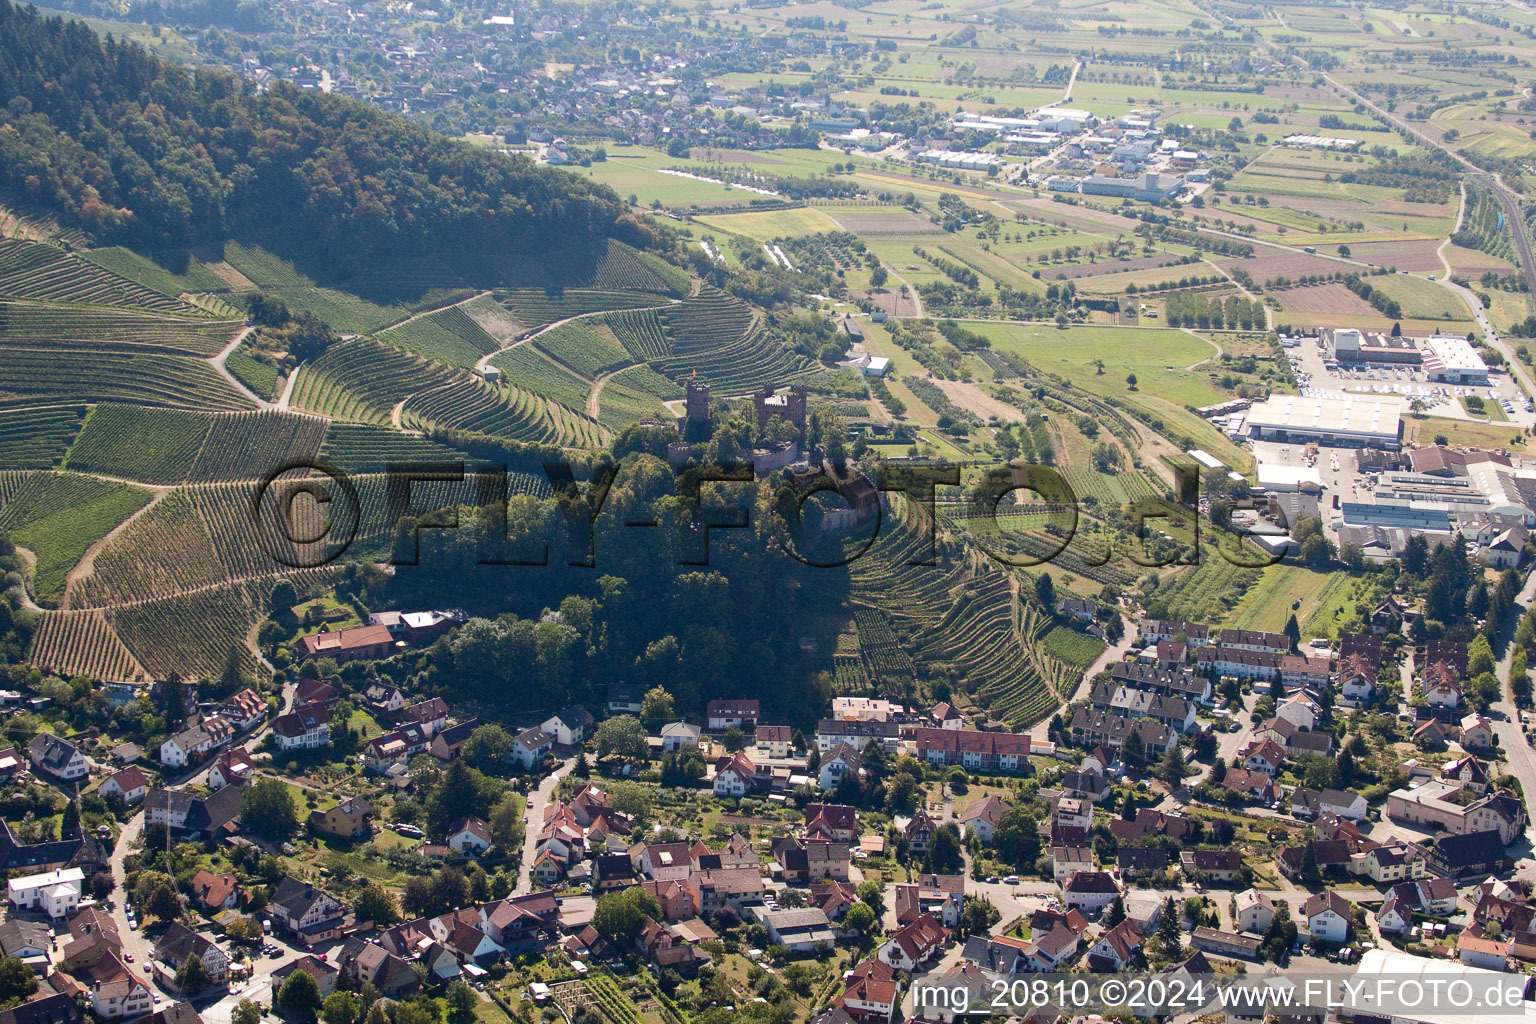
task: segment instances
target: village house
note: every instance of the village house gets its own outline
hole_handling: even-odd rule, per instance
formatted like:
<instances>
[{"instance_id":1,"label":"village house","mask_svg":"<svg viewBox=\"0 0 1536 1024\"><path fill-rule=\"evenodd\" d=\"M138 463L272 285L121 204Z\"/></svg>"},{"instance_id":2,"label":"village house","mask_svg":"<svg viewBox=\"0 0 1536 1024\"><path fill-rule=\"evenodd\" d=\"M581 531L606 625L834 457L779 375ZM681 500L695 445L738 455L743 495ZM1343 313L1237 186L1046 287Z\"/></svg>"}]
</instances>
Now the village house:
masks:
<instances>
[{"instance_id":1,"label":"village house","mask_svg":"<svg viewBox=\"0 0 1536 1024\"><path fill-rule=\"evenodd\" d=\"M1031 739L1028 735L974 730L918 728L915 736L917 757L931 764L961 766L973 771L994 772L1016 772L1029 763Z\"/></svg>"},{"instance_id":2,"label":"village house","mask_svg":"<svg viewBox=\"0 0 1536 1024\"><path fill-rule=\"evenodd\" d=\"M758 725L755 732L755 750L764 758L784 758L789 756L792 748L792 729L786 725Z\"/></svg>"},{"instance_id":3,"label":"village house","mask_svg":"<svg viewBox=\"0 0 1536 1024\"><path fill-rule=\"evenodd\" d=\"M355 838L371 834L373 811L368 801L361 797L349 797L332 807L311 812L308 819L309 828L316 833L341 838Z\"/></svg>"},{"instance_id":4,"label":"village house","mask_svg":"<svg viewBox=\"0 0 1536 1024\"><path fill-rule=\"evenodd\" d=\"M217 874L201 868L193 877L190 885L193 901L202 909L212 912L233 908L238 902L240 893L236 876L225 874Z\"/></svg>"},{"instance_id":5,"label":"village house","mask_svg":"<svg viewBox=\"0 0 1536 1024\"><path fill-rule=\"evenodd\" d=\"M1353 926L1353 905L1332 889L1311 896L1300 906L1300 919L1305 923L1305 930L1315 940L1338 944L1346 943Z\"/></svg>"},{"instance_id":6,"label":"village house","mask_svg":"<svg viewBox=\"0 0 1536 1024\"><path fill-rule=\"evenodd\" d=\"M1263 935L1268 931L1275 917L1275 906L1273 901L1266 893L1250 888L1238 893L1234 898L1234 919L1239 930L1243 932Z\"/></svg>"},{"instance_id":7,"label":"village house","mask_svg":"<svg viewBox=\"0 0 1536 1024\"><path fill-rule=\"evenodd\" d=\"M580 706L571 706L556 713L541 723L540 728L555 739L558 745L568 747L579 745L585 738L588 730L594 722L590 713Z\"/></svg>"},{"instance_id":8,"label":"village house","mask_svg":"<svg viewBox=\"0 0 1536 1024\"><path fill-rule=\"evenodd\" d=\"M161 987L180 993L175 977L188 958L195 957L202 961L211 986L224 989L229 979L230 957L207 937L188 928L179 922L171 924L156 942L153 950L155 978Z\"/></svg>"},{"instance_id":9,"label":"village house","mask_svg":"<svg viewBox=\"0 0 1536 1024\"><path fill-rule=\"evenodd\" d=\"M531 728L517 734L514 738L511 756L512 762L530 771L538 767L553 749L554 739L540 728Z\"/></svg>"},{"instance_id":10,"label":"village house","mask_svg":"<svg viewBox=\"0 0 1536 1024\"><path fill-rule=\"evenodd\" d=\"M732 700L713 700L708 703L706 709L706 726L711 733L722 733L732 728L744 731L755 730L761 713L759 701L748 699L736 699Z\"/></svg>"},{"instance_id":11,"label":"village house","mask_svg":"<svg viewBox=\"0 0 1536 1024\"><path fill-rule=\"evenodd\" d=\"M311 660L331 658L339 662L355 660L377 660L387 657L393 650L395 642L387 627L380 625L368 625L331 632L321 632L300 637L300 659Z\"/></svg>"},{"instance_id":12,"label":"village house","mask_svg":"<svg viewBox=\"0 0 1536 1024\"><path fill-rule=\"evenodd\" d=\"M700 744L701 731L698 726L684 722L675 722L663 726L661 730L661 744L663 752L674 752L686 749L696 749Z\"/></svg>"},{"instance_id":13,"label":"village house","mask_svg":"<svg viewBox=\"0 0 1536 1024\"><path fill-rule=\"evenodd\" d=\"M850 777L857 781L863 778L862 757L855 748L847 744L841 744L832 748L823 756L818 769L817 782L822 791L829 791L835 789L845 777Z\"/></svg>"},{"instance_id":14,"label":"village house","mask_svg":"<svg viewBox=\"0 0 1536 1024\"><path fill-rule=\"evenodd\" d=\"M890 721L823 719L818 723L816 738L818 750L824 754L842 744L862 752L870 742L878 743L887 754L896 754L900 739L900 728L898 724Z\"/></svg>"},{"instance_id":15,"label":"village house","mask_svg":"<svg viewBox=\"0 0 1536 1024\"><path fill-rule=\"evenodd\" d=\"M742 750L737 753L717 766L712 788L716 796L741 798L753 790L756 776L756 768L750 758Z\"/></svg>"},{"instance_id":16,"label":"village house","mask_svg":"<svg viewBox=\"0 0 1536 1024\"><path fill-rule=\"evenodd\" d=\"M1108 907L1121 892L1111 875L1103 871L1078 871L1061 884L1064 905L1088 915L1096 914Z\"/></svg>"},{"instance_id":17,"label":"village house","mask_svg":"<svg viewBox=\"0 0 1536 1024\"><path fill-rule=\"evenodd\" d=\"M993 794L982 799L973 802L957 819L962 830L967 836L974 835L979 842L988 845L992 842L993 830L1009 806Z\"/></svg>"},{"instance_id":18,"label":"village house","mask_svg":"<svg viewBox=\"0 0 1536 1024\"><path fill-rule=\"evenodd\" d=\"M250 781L254 768L250 753L244 747L234 746L223 751L216 757L207 775L207 785L210 790L218 790L228 786L242 787Z\"/></svg>"},{"instance_id":19,"label":"village house","mask_svg":"<svg viewBox=\"0 0 1536 1024\"><path fill-rule=\"evenodd\" d=\"M448 826L445 842L448 847L461 857L477 857L486 853L494 845L489 825L485 820L472 815L456 821Z\"/></svg>"},{"instance_id":20,"label":"village house","mask_svg":"<svg viewBox=\"0 0 1536 1024\"><path fill-rule=\"evenodd\" d=\"M75 745L51 733L42 732L32 739L28 747L29 759L36 770L65 781L75 781L85 777L89 770L88 763Z\"/></svg>"},{"instance_id":21,"label":"village house","mask_svg":"<svg viewBox=\"0 0 1536 1024\"><path fill-rule=\"evenodd\" d=\"M949 931L932 915L924 915L901 929L891 938L880 946L877 955L880 960L896 970L913 972L936 956L950 940Z\"/></svg>"},{"instance_id":22,"label":"village house","mask_svg":"<svg viewBox=\"0 0 1536 1024\"><path fill-rule=\"evenodd\" d=\"M128 805L134 805L143 800L148 791L149 781L142 769L135 765L131 765L114 773L104 780L98 789L98 793L105 798L116 797Z\"/></svg>"},{"instance_id":23,"label":"village house","mask_svg":"<svg viewBox=\"0 0 1536 1024\"><path fill-rule=\"evenodd\" d=\"M272 732L275 744L280 750L309 750L327 746L330 742L331 718L330 711L320 704L305 706L277 717L272 724Z\"/></svg>"}]
</instances>

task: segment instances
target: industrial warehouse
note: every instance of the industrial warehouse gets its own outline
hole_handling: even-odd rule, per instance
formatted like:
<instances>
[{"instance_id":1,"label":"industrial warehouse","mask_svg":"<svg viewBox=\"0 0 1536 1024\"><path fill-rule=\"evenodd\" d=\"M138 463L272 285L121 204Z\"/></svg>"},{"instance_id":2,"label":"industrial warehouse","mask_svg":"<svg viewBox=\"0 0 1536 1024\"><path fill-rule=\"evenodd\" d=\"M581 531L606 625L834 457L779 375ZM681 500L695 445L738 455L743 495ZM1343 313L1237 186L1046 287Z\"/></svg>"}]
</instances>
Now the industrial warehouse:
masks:
<instances>
[{"instance_id":1,"label":"industrial warehouse","mask_svg":"<svg viewBox=\"0 0 1536 1024\"><path fill-rule=\"evenodd\" d=\"M1309 443L1330 447L1369 447L1395 451L1401 448L1403 405L1399 400L1375 397L1313 397L1290 395L1277 395L1250 407L1246 420L1250 437L1256 440Z\"/></svg>"}]
</instances>

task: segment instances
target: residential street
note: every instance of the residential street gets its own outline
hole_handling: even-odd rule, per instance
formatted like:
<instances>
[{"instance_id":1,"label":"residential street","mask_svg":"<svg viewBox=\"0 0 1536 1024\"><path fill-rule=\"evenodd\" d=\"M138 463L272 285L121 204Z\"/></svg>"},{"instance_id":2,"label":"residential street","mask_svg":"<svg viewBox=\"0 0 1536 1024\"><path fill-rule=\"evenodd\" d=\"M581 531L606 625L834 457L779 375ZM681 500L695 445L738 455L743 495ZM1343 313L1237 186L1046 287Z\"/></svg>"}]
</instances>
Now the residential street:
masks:
<instances>
[{"instance_id":1,"label":"residential street","mask_svg":"<svg viewBox=\"0 0 1536 1024\"><path fill-rule=\"evenodd\" d=\"M515 894L522 894L531 891L531 871L533 856L541 829L544 810L551 798L557 785L575 766L576 758L572 757L563 762L548 776L542 781L537 789L528 795L525 810L526 823L522 862Z\"/></svg>"},{"instance_id":2,"label":"residential street","mask_svg":"<svg viewBox=\"0 0 1536 1024\"><path fill-rule=\"evenodd\" d=\"M1502 684L1501 699L1492 705L1492 724L1503 752L1508 772L1518 779L1528 802L1536 796L1536 758L1521 729L1518 709L1510 698L1509 687L1513 645L1508 643L1496 670ZM1521 618L1536 596L1536 573L1532 573L1517 598L1516 602L1501 631L1502 638L1507 642L1512 636ZM1536 880L1536 865L1531 858L1536 845L1536 830L1528 819L1523 849L1518 843L1514 851L1518 857L1516 874Z\"/></svg>"}]
</instances>

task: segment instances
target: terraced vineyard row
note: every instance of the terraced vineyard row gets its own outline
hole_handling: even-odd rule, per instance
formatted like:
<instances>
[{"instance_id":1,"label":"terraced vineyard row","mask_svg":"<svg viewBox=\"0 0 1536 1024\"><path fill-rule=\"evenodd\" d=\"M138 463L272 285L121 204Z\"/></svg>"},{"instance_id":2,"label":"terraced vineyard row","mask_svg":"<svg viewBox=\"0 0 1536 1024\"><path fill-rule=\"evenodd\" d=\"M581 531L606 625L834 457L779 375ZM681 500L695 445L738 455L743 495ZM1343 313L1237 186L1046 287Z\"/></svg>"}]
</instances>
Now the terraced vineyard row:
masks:
<instances>
[{"instance_id":1,"label":"terraced vineyard row","mask_svg":"<svg viewBox=\"0 0 1536 1024\"><path fill-rule=\"evenodd\" d=\"M559 436L559 427L546 402L537 395L508 385L497 386L480 381L467 380L444 385L412 397L402 409L403 421L412 427L423 428L435 423L447 427L484 433L520 441L557 443Z\"/></svg>"},{"instance_id":2,"label":"terraced vineyard row","mask_svg":"<svg viewBox=\"0 0 1536 1024\"><path fill-rule=\"evenodd\" d=\"M0 408L51 403L99 402L113 401L209 411L251 408L251 402L203 360L133 351L132 345L120 348L80 343L23 343L0 339Z\"/></svg>"},{"instance_id":3,"label":"terraced vineyard row","mask_svg":"<svg viewBox=\"0 0 1536 1024\"><path fill-rule=\"evenodd\" d=\"M606 254L595 269L590 285L597 289L647 291L682 294L688 290L690 281L686 273L652 254L640 251L614 240L609 240Z\"/></svg>"},{"instance_id":4,"label":"terraced vineyard row","mask_svg":"<svg viewBox=\"0 0 1536 1024\"><path fill-rule=\"evenodd\" d=\"M195 314L195 307L123 278L103 268L47 244L0 238L0 296L131 307Z\"/></svg>"},{"instance_id":5,"label":"terraced vineyard row","mask_svg":"<svg viewBox=\"0 0 1536 1024\"><path fill-rule=\"evenodd\" d=\"M702 288L699 294L658 312L673 351L669 357L654 361L654 366L663 376L680 381L694 376L712 385L720 394L745 393L765 384L779 386L815 375L819 370L754 327L751 311L745 304L716 288Z\"/></svg>"},{"instance_id":6,"label":"terraced vineyard row","mask_svg":"<svg viewBox=\"0 0 1536 1024\"><path fill-rule=\"evenodd\" d=\"M34 302L4 299L0 304L0 338L37 341L111 342L117 345L132 345L159 352L209 356L221 350L241 326L238 321L164 312L159 313L118 307L66 302Z\"/></svg>"},{"instance_id":7,"label":"terraced vineyard row","mask_svg":"<svg viewBox=\"0 0 1536 1024\"><path fill-rule=\"evenodd\" d=\"M338 419L385 425L389 423L391 407L410 395L452 382L458 377L453 369L370 339L359 339L332 347L323 355L302 369L294 389L292 401L295 406Z\"/></svg>"},{"instance_id":8,"label":"terraced vineyard row","mask_svg":"<svg viewBox=\"0 0 1536 1024\"><path fill-rule=\"evenodd\" d=\"M624 370L610 379L608 387L617 384L635 391L664 400L680 398L684 393L683 386L657 373L648 366L641 365Z\"/></svg>"},{"instance_id":9,"label":"terraced vineyard row","mask_svg":"<svg viewBox=\"0 0 1536 1024\"><path fill-rule=\"evenodd\" d=\"M325 433L321 455L345 471L356 474L381 473L392 463L439 461L443 462L467 459L464 452L430 440L379 427L337 422L330 424Z\"/></svg>"},{"instance_id":10,"label":"terraced vineyard row","mask_svg":"<svg viewBox=\"0 0 1536 1024\"><path fill-rule=\"evenodd\" d=\"M517 388L527 390L551 399L573 410L584 410L590 386L588 381L557 365L541 355L527 344L505 350L492 358L490 362L501 370L507 382Z\"/></svg>"},{"instance_id":11,"label":"terraced vineyard row","mask_svg":"<svg viewBox=\"0 0 1536 1024\"><path fill-rule=\"evenodd\" d=\"M619 341L637 360L648 361L666 358L671 352L670 342L663 328L661 320L655 309L610 312L604 319Z\"/></svg>"},{"instance_id":12,"label":"terraced vineyard row","mask_svg":"<svg viewBox=\"0 0 1536 1024\"><path fill-rule=\"evenodd\" d=\"M123 247L108 247L84 253L83 258L119 276L149 288L174 299L185 293L229 291L227 283L195 259L189 258L181 274L166 268L148 258Z\"/></svg>"},{"instance_id":13,"label":"terraced vineyard row","mask_svg":"<svg viewBox=\"0 0 1536 1024\"><path fill-rule=\"evenodd\" d=\"M36 409L25 409L0 412L0 468L43 469L57 465L79 430L86 411L85 406L59 406Z\"/></svg>"},{"instance_id":14,"label":"terraced vineyard row","mask_svg":"<svg viewBox=\"0 0 1536 1024\"><path fill-rule=\"evenodd\" d=\"M240 652L243 670L258 679L268 674L245 642L250 629L264 615L266 594L270 592L270 582L254 581L120 608L111 612L112 625L124 644L154 678L163 678L173 672L190 679L218 677L232 649Z\"/></svg>"},{"instance_id":15,"label":"terraced vineyard row","mask_svg":"<svg viewBox=\"0 0 1536 1024\"><path fill-rule=\"evenodd\" d=\"M915 677L913 662L882 613L874 608L856 607L854 613L862 656L870 677L881 687L893 687L898 690L910 685Z\"/></svg>"},{"instance_id":16,"label":"terraced vineyard row","mask_svg":"<svg viewBox=\"0 0 1536 1024\"><path fill-rule=\"evenodd\" d=\"M421 356L465 369L472 369L481 357L496 350L499 346L495 340L457 307L450 308L410 320L382 332L377 336L380 340Z\"/></svg>"},{"instance_id":17,"label":"terraced vineyard row","mask_svg":"<svg viewBox=\"0 0 1536 1024\"><path fill-rule=\"evenodd\" d=\"M148 681L147 673L113 630L102 611L90 609L82 611L49 611L40 615L29 655L30 663L46 672L68 677L84 676L98 681L119 682Z\"/></svg>"},{"instance_id":18,"label":"terraced vineyard row","mask_svg":"<svg viewBox=\"0 0 1536 1024\"><path fill-rule=\"evenodd\" d=\"M655 306L660 301L656 295L647 293L575 288L566 290L518 289L499 293L498 297L507 310L528 329L536 329L580 314Z\"/></svg>"},{"instance_id":19,"label":"terraced vineyard row","mask_svg":"<svg viewBox=\"0 0 1536 1024\"><path fill-rule=\"evenodd\" d=\"M632 362L629 353L610 337L605 337L600 326L589 320L575 320L567 323L539 335L533 343L538 349L582 376L592 379Z\"/></svg>"}]
</instances>

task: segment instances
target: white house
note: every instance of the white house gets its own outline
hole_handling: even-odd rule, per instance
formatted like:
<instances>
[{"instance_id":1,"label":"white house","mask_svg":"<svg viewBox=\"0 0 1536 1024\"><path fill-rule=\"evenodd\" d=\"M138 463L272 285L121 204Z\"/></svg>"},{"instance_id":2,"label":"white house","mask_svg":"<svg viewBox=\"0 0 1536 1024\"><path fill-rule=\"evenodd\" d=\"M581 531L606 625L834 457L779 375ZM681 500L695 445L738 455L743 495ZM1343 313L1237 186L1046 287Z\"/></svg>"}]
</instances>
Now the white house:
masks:
<instances>
[{"instance_id":1,"label":"white house","mask_svg":"<svg viewBox=\"0 0 1536 1024\"><path fill-rule=\"evenodd\" d=\"M85 874L81 868L62 868L49 872L12 879L8 883L8 898L13 906L20 910L39 910L56 920L65 917L80 903Z\"/></svg>"},{"instance_id":2,"label":"white house","mask_svg":"<svg viewBox=\"0 0 1536 1024\"><path fill-rule=\"evenodd\" d=\"M755 773L755 767L749 758L742 752L737 752L734 757L718 769L713 784L713 791L717 796L728 797L742 797L752 790Z\"/></svg>"},{"instance_id":3,"label":"white house","mask_svg":"<svg viewBox=\"0 0 1536 1024\"><path fill-rule=\"evenodd\" d=\"M492 846L492 837L488 823L476 816L470 816L450 824L447 831L446 844L459 855L472 857L484 854Z\"/></svg>"},{"instance_id":4,"label":"white house","mask_svg":"<svg viewBox=\"0 0 1536 1024\"><path fill-rule=\"evenodd\" d=\"M1275 716L1289 721L1300 728L1310 730L1315 728L1321 710L1315 701L1303 692L1298 692L1284 700L1277 706Z\"/></svg>"},{"instance_id":5,"label":"white house","mask_svg":"<svg viewBox=\"0 0 1536 1024\"><path fill-rule=\"evenodd\" d=\"M1234 897L1235 911L1235 919L1239 931L1257 934L1265 934L1272 924L1275 916L1275 909L1273 901L1269 896L1252 887L1239 893Z\"/></svg>"},{"instance_id":6,"label":"white house","mask_svg":"<svg viewBox=\"0 0 1536 1024\"><path fill-rule=\"evenodd\" d=\"M41 771L66 781L74 781L85 777L89 770L88 763L75 745L51 733L43 732L34 737L28 747L29 758L34 766Z\"/></svg>"},{"instance_id":7,"label":"white house","mask_svg":"<svg viewBox=\"0 0 1536 1024\"><path fill-rule=\"evenodd\" d=\"M661 732L662 750L670 752L674 752L685 749L698 748L701 732L698 726L679 721L663 726Z\"/></svg>"},{"instance_id":8,"label":"white house","mask_svg":"<svg viewBox=\"0 0 1536 1024\"><path fill-rule=\"evenodd\" d=\"M276 745L282 750L315 749L328 745L330 741L330 711L322 704L309 704L277 717L272 724L272 731Z\"/></svg>"},{"instance_id":9,"label":"white house","mask_svg":"<svg viewBox=\"0 0 1536 1024\"><path fill-rule=\"evenodd\" d=\"M585 739L585 730L592 722L592 716L581 706L573 706L562 710L541 723L540 728L555 739L560 746L574 746L579 744Z\"/></svg>"},{"instance_id":10,"label":"white house","mask_svg":"<svg viewBox=\"0 0 1536 1024\"><path fill-rule=\"evenodd\" d=\"M998 797L990 795L983 799L972 803L958 818L960 825L967 835L974 834L982 844L991 844L996 824L1007 809L1007 805Z\"/></svg>"},{"instance_id":11,"label":"white house","mask_svg":"<svg viewBox=\"0 0 1536 1024\"><path fill-rule=\"evenodd\" d=\"M912 972L935 956L949 939L949 932L930 914L924 914L903 928L879 948L878 958L889 966L898 970Z\"/></svg>"},{"instance_id":12,"label":"white house","mask_svg":"<svg viewBox=\"0 0 1536 1024\"><path fill-rule=\"evenodd\" d=\"M1085 914L1094 914L1108 907L1120 893L1117 885L1106 871L1077 871L1062 884L1064 905L1077 909Z\"/></svg>"},{"instance_id":13,"label":"white house","mask_svg":"<svg viewBox=\"0 0 1536 1024\"><path fill-rule=\"evenodd\" d=\"M845 775L851 774L857 778L862 769L862 756L851 746L844 744L833 749L824 756L819 766L818 783L821 789L828 791L834 789Z\"/></svg>"},{"instance_id":14,"label":"white house","mask_svg":"<svg viewBox=\"0 0 1536 1024\"><path fill-rule=\"evenodd\" d=\"M1305 922L1306 929L1313 939L1336 944L1347 942L1352 926L1352 904L1332 889L1312 896L1302 904L1301 916Z\"/></svg>"},{"instance_id":15,"label":"white house","mask_svg":"<svg viewBox=\"0 0 1536 1024\"><path fill-rule=\"evenodd\" d=\"M142 770L137 765L130 765L108 777L98 789L98 793L105 798L116 795L129 805L142 801L149 788L149 781Z\"/></svg>"},{"instance_id":16,"label":"white house","mask_svg":"<svg viewBox=\"0 0 1536 1024\"><path fill-rule=\"evenodd\" d=\"M554 738L540 728L532 728L518 734L514 739L511 760L526 769L530 770L537 766L552 749L554 744Z\"/></svg>"}]
</instances>

